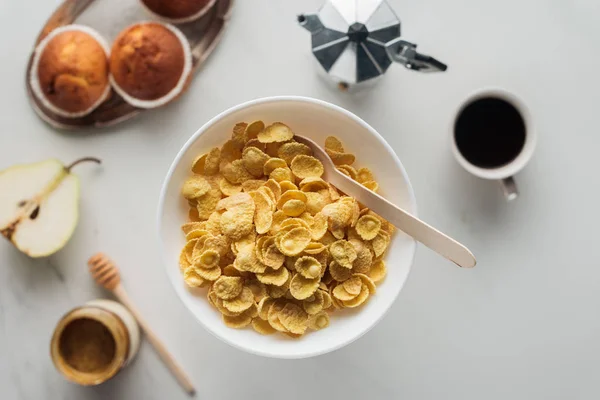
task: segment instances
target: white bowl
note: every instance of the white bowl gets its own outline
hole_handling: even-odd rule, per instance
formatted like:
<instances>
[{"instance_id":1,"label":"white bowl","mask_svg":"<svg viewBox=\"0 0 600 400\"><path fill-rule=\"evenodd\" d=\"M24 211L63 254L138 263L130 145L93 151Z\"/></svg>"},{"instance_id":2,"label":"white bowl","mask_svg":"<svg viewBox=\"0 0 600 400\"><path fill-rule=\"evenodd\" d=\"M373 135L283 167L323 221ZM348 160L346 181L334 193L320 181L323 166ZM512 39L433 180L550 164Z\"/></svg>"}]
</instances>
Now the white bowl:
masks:
<instances>
[{"instance_id":1,"label":"white bowl","mask_svg":"<svg viewBox=\"0 0 600 400\"><path fill-rule=\"evenodd\" d=\"M186 242L179 226L186 221L189 207L180 194L182 184L190 174L190 167L195 157L216 146L220 146L230 137L233 126L238 122L260 120L269 123L280 121L290 126L294 132L309 137L323 144L326 136L334 135L340 138L348 150L356 155L356 165L370 167L380 185L381 194L396 204L411 212L416 214L416 203L409 179L400 161L392 149L374 129L355 115L337 106L315 99L300 97L271 97L251 101L232 108L215 117L199 129L187 142L178 154L170 167L161 191L158 212L159 239L167 274L181 300L203 326L214 335L230 345L257 355L279 358L305 358L329 352L349 344L370 330L388 311L404 285L412 264L416 245L414 240L401 232L397 232L393 237L386 257L388 272L386 279L377 287L377 292L365 305L356 309L333 313L329 327L319 331L309 332L300 339L292 339L278 334L263 336L250 329L237 330L225 326L219 313L210 306L206 298L206 290L191 290L186 287L179 270L178 261L180 252Z\"/></svg>"}]
</instances>

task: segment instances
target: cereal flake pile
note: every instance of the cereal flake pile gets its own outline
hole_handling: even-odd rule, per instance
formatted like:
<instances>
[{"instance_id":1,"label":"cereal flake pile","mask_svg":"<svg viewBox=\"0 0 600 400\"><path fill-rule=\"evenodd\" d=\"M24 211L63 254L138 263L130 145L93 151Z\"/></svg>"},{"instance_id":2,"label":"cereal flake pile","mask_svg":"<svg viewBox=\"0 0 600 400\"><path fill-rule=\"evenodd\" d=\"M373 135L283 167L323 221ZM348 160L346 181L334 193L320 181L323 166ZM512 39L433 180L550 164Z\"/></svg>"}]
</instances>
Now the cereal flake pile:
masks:
<instances>
[{"instance_id":1,"label":"cereal flake pile","mask_svg":"<svg viewBox=\"0 0 600 400\"><path fill-rule=\"evenodd\" d=\"M225 324L235 329L251 325L260 334L270 334L278 331L292 337L302 336L308 329L318 330L329 326L329 314L337 309L358 307L375 293L377 283L383 280L386 274L384 258L394 228L391 224L323 180L323 165L306 145L296 142L289 127L279 122L267 126L261 121L235 124L232 136L221 148L214 148L194 161L192 168L193 175L183 184L182 194L190 205L189 222L182 226L187 242L181 253L179 263L185 282L192 287L209 287L208 300L221 314ZM370 170L366 168L354 169L355 156L345 152L342 144L336 137L326 137L325 149L339 170L375 192L378 187Z\"/></svg>"}]
</instances>

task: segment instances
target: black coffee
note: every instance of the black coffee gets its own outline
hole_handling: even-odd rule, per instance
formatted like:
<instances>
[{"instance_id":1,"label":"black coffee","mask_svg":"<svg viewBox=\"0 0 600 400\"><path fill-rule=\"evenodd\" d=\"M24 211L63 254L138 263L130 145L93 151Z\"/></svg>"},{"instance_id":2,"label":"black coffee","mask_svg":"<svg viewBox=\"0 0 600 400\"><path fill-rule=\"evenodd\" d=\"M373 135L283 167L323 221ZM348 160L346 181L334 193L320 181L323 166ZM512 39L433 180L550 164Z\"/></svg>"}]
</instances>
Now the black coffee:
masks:
<instances>
[{"instance_id":1,"label":"black coffee","mask_svg":"<svg viewBox=\"0 0 600 400\"><path fill-rule=\"evenodd\" d=\"M510 103L502 99L490 97L476 100L465 107L457 118L454 128L455 139L458 149L465 159L477 166L483 168L496 168L508 164L518 156L523 148L526 137L526 130L524 121L518 110Z\"/></svg>"}]
</instances>

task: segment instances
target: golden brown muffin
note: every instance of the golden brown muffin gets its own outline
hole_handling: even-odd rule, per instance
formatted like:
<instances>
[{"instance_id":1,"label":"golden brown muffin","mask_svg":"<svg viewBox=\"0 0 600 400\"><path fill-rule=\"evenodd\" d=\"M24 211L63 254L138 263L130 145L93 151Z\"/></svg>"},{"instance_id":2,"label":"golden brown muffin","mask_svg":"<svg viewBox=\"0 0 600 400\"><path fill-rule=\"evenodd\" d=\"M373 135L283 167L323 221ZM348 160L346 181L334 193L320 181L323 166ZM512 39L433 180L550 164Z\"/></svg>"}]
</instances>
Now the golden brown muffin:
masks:
<instances>
[{"instance_id":1,"label":"golden brown muffin","mask_svg":"<svg viewBox=\"0 0 600 400\"><path fill-rule=\"evenodd\" d=\"M57 114L69 117L75 117L84 115L90 112L106 99L110 90L108 75L108 63L106 45L100 42L102 40L97 33L88 28L74 25L69 25L55 30L45 39L41 42L37 49L32 70L32 87L36 96L49 108Z\"/></svg>"},{"instance_id":2,"label":"golden brown muffin","mask_svg":"<svg viewBox=\"0 0 600 400\"><path fill-rule=\"evenodd\" d=\"M142 3L152 12L162 17L173 20L181 20L200 16L202 12L213 0L142 0Z\"/></svg>"},{"instance_id":3,"label":"golden brown muffin","mask_svg":"<svg viewBox=\"0 0 600 400\"><path fill-rule=\"evenodd\" d=\"M133 25L127 28L119 34L114 43L111 51L110 66L111 79L117 92L123 96L125 100L136 106L149 108L161 105L176 97L181 91L191 69L191 56L188 42L180 31L171 26L154 22L148 22Z\"/></svg>"}]
</instances>

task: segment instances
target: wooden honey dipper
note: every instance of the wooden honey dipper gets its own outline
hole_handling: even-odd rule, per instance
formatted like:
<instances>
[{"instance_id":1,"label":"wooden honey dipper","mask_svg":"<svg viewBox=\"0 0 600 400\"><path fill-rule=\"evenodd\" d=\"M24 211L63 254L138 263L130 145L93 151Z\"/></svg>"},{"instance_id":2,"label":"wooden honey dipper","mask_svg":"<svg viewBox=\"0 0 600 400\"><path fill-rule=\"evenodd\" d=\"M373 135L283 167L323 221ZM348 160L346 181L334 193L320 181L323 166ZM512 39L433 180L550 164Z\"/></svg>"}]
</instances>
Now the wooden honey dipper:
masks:
<instances>
[{"instance_id":1,"label":"wooden honey dipper","mask_svg":"<svg viewBox=\"0 0 600 400\"><path fill-rule=\"evenodd\" d=\"M173 357L167 350L165 346L154 333L147 323L142 317L140 312L130 299L121 283L120 273L118 268L108 257L101 253L98 253L90 258L88 262L89 270L92 276L97 283L114 294L119 299L121 303L127 307L134 316L142 329L145 333L148 340L153 346L160 357L180 384L188 394L194 396L195 390L189 378Z\"/></svg>"}]
</instances>

